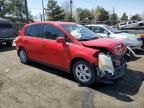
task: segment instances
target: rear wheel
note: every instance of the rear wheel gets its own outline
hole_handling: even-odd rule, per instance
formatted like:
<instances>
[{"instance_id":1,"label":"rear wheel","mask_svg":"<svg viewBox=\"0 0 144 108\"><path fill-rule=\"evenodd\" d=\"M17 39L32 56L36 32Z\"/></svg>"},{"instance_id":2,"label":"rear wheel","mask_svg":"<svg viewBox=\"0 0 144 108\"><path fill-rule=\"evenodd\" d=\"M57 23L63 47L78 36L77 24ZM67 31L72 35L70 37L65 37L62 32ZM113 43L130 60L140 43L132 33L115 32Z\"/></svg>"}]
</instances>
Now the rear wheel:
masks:
<instances>
[{"instance_id":1,"label":"rear wheel","mask_svg":"<svg viewBox=\"0 0 144 108\"><path fill-rule=\"evenodd\" d=\"M22 48L19 50L19 55L21 63L25 63L24 64L28 63L28 57L25 50Z\"/></svg>"},{"instance_id":2,"label":"rear wheel","mask_svg":"<svg viewBox=\"0 0 144 108\"><path fill-rule=\"evenodd\" d=\"M8 41L10 42L6 42L6 45L9 47L11 47L13 43L12 41Z\"/></svg>"},{"instance_id":3,"label":"rear wheel","mask_svg":"<svg viewBox=\"0 0 144 108\"><path fill-rule=\"evenodd\" d=\"M96 80L96 73L93 68L92 65L87 62L83 60L79 60L81 61L77 61L73 66L73 73L74 77L76 80L78 82L83 85L89 85L93 84Z\"/></svg>"}]
</instances>

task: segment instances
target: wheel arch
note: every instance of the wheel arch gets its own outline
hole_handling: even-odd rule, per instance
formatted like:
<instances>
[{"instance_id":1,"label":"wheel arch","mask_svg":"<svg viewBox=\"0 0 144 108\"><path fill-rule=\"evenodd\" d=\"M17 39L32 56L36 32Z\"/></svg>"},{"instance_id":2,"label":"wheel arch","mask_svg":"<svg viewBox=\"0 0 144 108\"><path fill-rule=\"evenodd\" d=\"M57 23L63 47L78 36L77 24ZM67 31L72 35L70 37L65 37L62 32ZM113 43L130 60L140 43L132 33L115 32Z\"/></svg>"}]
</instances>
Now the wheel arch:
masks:
<instances>
[{"instance_id":1,"label":"wheel arch","mask_svg":"<svg viewBox=\"0 0 144 108\"><path fill-rule=\"evenodd\" d=\"M23 46L19 46L17 53L19 57L19 51L22 49L26 50L25 49Z\"/></svg>"},{"instance_id":2,"label":"wheel arch","mask_svg":"<svg viewBox=\"0 0 144 108\"><path fill-rule=\"evenodd\" d=\"M88 60L82 57L76 57L72 59L70 65L70 72L72 72L73 65L78 61L82 60L87 62L90 63Z\"/></svg>"}]
</instances>

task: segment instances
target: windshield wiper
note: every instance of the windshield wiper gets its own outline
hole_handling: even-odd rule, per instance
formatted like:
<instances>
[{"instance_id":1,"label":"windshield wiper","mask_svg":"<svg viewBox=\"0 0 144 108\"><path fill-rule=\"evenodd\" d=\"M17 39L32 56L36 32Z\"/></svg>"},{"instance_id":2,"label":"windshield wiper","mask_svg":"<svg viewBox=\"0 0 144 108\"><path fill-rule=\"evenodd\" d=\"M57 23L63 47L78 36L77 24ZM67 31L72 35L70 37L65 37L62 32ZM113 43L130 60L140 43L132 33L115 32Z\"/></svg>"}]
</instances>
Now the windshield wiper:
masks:
<instances>
[{"instance_id":1,"label":"windshield wiper","mask_svg":"<svg viewBox=\"0 0 144 108\"><path fill-rule=\"evenodd\" d=\"M83 41L88 41L90 39L85 38L81 38L76 40Z\"/></svg>"},{"instance_id":2,"label":"windshield wiper","mask_svg":"<svg viewBox=\"0 0 144 108\"><path fill-rule=\"evenodd\" d=\"M100 37L92 37L94 38L90 38L89 40L93 40L98 38Z\"/></svg>"},{"instance_id":3,"label":"windshield wiper","mask_svg":"<svg viewBox=\"0 0 144 108\"><path fill-rule=\"evenodd\" d=\"M83 38L77 39L80 41L85 41L97 39L99 37L94 37L92 38Z\"/></svg>"}]
</instances>

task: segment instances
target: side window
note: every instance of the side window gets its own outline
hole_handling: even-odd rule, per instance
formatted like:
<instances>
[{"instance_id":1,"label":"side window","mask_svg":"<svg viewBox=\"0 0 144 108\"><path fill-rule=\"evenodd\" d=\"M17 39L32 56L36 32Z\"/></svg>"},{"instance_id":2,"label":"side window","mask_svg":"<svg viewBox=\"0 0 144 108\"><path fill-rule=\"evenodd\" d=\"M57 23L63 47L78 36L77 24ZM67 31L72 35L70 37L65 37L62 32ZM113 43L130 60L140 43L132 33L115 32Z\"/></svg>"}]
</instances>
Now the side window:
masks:
<instances>
[{"instance_id":1,"label":"side window","mask_svg":"<svg viewBox=\"0 0 144 108\"><path fill-rule=\"evenodd\" d=\"M93 32L97 33L101 33L99 31L99 27L94 27Z\"/></svg>"},{"instance_id":2,"label":"side window","mask_svg":"<svg viewBox=\"0 0 144 108\"><path fill-rule=\"evenodd\" d=\"M32 26L27 26L25 30L25 34L26 36L30 36L31 34L30 35L31 27Z\"/></svg>"},{"instance_id":3,"label":"side window","mask_svg":"<svg viewBox=\"0 0 144 108\"><path fill-rule=\"evenodd\" d=\"M44 31L43 34L44 38L54 40L56 40L57 37L65 37L65 34L55 27L51 25L46 25L45 23L44 27Z\"/></svg>"},{"instance_id":4,"label":"side window","mask_svg":"<svg viewBox=\"0 0 144 108\"><path fill-rule=\"evenodd\" d=\"M36 25L31 25L30 34L30 36L35 37L42 37L42 24L34 24Z\"/></svg>"},{"instance_id":5,"label":"side window","mask_svg":"<svg viewBox=\"0 0 144 108\"><path fill-rule=\"evenodd\" d=\"M131 22L128 22L128 24L131 24Z\"/></svg>"},{"instance_id":6,"label":"side window","mask_svg":"<svg viewBox=\"0 0 144 108\"><path fill-rule=\"evenodd\" d=\"M94 30L92 30L96 33L102 33L107 34L108 32L108 31L101 27L94 27Z\"/></svg>"},{"instance_id":7,"label":"side window","mask_svg":"<svg viewBox=\"0 0 144 108\"><path fill-rule=\"evenodd\" d=\"M89 29L92 30L93 28L93 26L85 26Z\"/></svg>"},{"instance_id":8,"label":"side window","mask_svg":"<svg viewBox=\"0 0 144 108\"><path fill-rule=\"evenodd\" d=\"M0 23L0 28L13 28L11 24L7 23Z\"/></svg>"}]
</instances>

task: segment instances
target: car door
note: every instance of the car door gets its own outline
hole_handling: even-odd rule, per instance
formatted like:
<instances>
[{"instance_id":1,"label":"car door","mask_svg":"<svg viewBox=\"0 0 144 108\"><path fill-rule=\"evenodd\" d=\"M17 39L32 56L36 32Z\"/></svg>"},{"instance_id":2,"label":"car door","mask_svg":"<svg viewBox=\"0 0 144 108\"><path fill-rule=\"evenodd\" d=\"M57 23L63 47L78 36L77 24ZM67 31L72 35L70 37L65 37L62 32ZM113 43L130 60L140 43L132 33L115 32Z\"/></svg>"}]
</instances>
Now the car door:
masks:
<instances>
[{"instance_id":1,"label":"car door","mask_svg":"<svg viewBox=\"0 0 144 108\"><path fill-rule=\"evenodd\" d=\"M25 31L25 34L23 42L24 42L24 46L26 50L26 52L27 52L30 59L39 60L37 61L41 60L41 44L43 39L42 36L42 26L43 28L42 24L33 24L35 25L28 26Z\"/></svg>"},{"instance_id":2,"label":"car door","mask_svg":"<svg viewBox=\"0 0 144 108\"><path fill-rule=\"evenodd\" d=\"M67 64L68 47L67 45L64 45L60 43L57 43L56 40L57 37L65 37L65 34L57 28L56 27L52 25L44 24L43 37L45 38L42 43L43 43L42 54L43 52L43 59L47 64L54 65L61 68L65 68Z\"/></svg>"},{"instance_id":3,"label":"car door","mask_svg":"<svg viewBox=\"0 0 144 108\"><path fill-rule=\"evenodd\" d=\"M93 29L94 32L104 38L107 38L108 37L108 33L110 33L105 29L101 27L95 26Z\"/></svg>"}]
</instances>

